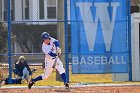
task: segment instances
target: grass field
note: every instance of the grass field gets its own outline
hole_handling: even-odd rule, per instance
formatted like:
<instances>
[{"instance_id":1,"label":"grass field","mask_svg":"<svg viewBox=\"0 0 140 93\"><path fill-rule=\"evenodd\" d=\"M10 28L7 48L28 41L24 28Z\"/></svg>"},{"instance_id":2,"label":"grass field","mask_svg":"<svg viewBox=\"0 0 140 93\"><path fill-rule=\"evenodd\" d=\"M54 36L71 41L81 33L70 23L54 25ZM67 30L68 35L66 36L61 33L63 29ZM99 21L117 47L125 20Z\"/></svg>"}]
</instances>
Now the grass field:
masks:
<instances>
[{"instance_id":1,"label":"grass field","mask_svg":"<svg viewBox=\"0 0 140 93\"><path fill-rule=\"evenodd\" d=\"M95 83L93 84L98 83L105 83L112 82L112 74L93 74L95 75L91 74L72 74L70 70L70 84L81 83L85 84L84 83L92 84ZM57 81L56 80L56 71L54 70L48 79L47 79L40 81L37 82L36 81L35 86L59 86L63 85L63 82ZM33 78L43 74L43 70L42 69L38 69L36 72L36 73L33 74L32 77ZM27 85L27 84L24 80L23 84L19 84L22 85ZM14 78L14 75L13 76Z\"/></svg>"},{"instance_id":2,"label":"grass field","mask_svg":"<svg viewBox=\"0 0 140 93\"><path fill-rule=\"evenodd\" d=\"M76 83L82 83L80 82L85 83L95 83L108 82L112 82L112 75L111 74L97 75L98 74L94 75L82 74L78 75L80 74L71 74L70 72L70 83L73 83L71 84ZM48 79L37 82L36 85L42 85L40 86L45 85L47 86L48 85L63 85L63 83L58 81L56 81L56 73L54 70L53 72L49 78ZM33 75L33 77L37 76L43 73L42 71L39 71L39 73Z\"/></svg>"},{"instance_id":3,"label":"grass field","mask_svg":"<svg viewBox=\"0 0 140 93\"><path fill-rule=\"evenodd\" d=\"M79 83L80 84L102 84L107 83L112 84L110 83L115 84L140 84L140 82L113 82L112 79L112 74L72 74L71 70L69 71L70 73L70 84L73 84L71 85ZM35 83L35 86L59 86L63 85L63 82L57 81L56 80L56 71L54 70L48 79L43 80ZM36 72L32 75L32 78L36 77L43 74L43 70L40 68L38 68ZM26 81L25 80L22 85L21 83L20 85L23 86L27 85ZM7 72L6 70L5 73ZM13 76L14 78L14 75Z\"/></svg>"}]
</instances>

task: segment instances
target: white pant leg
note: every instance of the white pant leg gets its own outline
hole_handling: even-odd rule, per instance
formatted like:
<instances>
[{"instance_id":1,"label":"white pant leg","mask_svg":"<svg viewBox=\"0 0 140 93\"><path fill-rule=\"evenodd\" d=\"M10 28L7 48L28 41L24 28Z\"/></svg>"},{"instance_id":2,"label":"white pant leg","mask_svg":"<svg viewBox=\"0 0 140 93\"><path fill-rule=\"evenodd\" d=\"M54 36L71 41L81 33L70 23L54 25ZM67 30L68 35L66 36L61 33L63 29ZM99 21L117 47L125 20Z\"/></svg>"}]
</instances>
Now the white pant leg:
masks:
<instances>
[{"instance_id":1,"label":"white pant leg","mask_svg":"<svg viewBox=\"0 0 140 93\"><path fill-rule=\"evenodd\" d=\"M58 58L57 59L56 66L55 67L58 71L60 74L65 73L65 69L64 69L62 61Z\"/></svg>"},{"instance_id":2,"label":"white pant leg","mask_svg":"<svg viewBox=\"0 0 140 93\"><path fill-rule=\"evenodd\" d=\"M42 74L42 79L45 79L49 77L53 70L52 65L53 67L54 61L53 62L52 58L48 57L50 58L46 57L45 59L45 63L44 74Z\"/></svg>"},{"instance_id":3,"label":"white pant leg","mask_svg":"<svg viewBox=\"0 0 140 93\"><path fill-rule=\"evenodd\" d=\"M42 79L44 79L48 78L51 74L53 70L53 68L49 68L48 70L48 68L44 68L44 74L42 74Z\"/></svg>"}]
</instances>

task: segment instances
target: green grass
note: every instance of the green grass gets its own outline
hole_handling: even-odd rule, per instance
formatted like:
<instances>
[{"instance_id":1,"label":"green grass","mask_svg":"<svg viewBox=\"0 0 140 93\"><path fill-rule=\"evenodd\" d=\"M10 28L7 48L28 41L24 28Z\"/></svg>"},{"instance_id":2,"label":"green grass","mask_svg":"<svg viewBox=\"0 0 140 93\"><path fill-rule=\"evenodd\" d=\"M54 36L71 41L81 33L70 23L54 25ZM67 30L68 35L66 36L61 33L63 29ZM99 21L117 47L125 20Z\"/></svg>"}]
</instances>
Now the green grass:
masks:
<instances>
[{"instance_id":1,"label":"green grass","mask_svg":"<svg viewBox=\"0 0 140 93\"><path fill-rule=\"evenodd\" d=\"M78 83L101 83L112 82L112 75L110 74L93 74L95 75L91 74L72 74L70 70L70 82L71 84ZM36 82L35 85L38 86L59 86L63 85L63 82L57 81L56 80L56 71L53 71L49 78L41 81ZM43 70L37 70L37 72L33 74L32 78L33 76L33 78L43 74ZM21 85L27 85L25 82Z\"/></svg>"},{"instance_id":2,"label":"green grass","mask_svg":"<svg viewBox=\"0 0 140 93\"><path fill-rule=\"evenodd\" d=\"M70 84L81 83L87 83L91 84L102 83L117 84L140 84L140 82L112 82L112 74L72 74L70 70ZM36 82L35 85L36 86L59 86L63 85L63 82L57 81L56 80L56 71L53 71L49 78L41 81ZM43 70L37 70L36 73L34 73L32 77L33 77L33 78L43 74ZM19 85L23 86L27 85L27 84L25 81L24 83Z\"/></svg>"}]
</instances>

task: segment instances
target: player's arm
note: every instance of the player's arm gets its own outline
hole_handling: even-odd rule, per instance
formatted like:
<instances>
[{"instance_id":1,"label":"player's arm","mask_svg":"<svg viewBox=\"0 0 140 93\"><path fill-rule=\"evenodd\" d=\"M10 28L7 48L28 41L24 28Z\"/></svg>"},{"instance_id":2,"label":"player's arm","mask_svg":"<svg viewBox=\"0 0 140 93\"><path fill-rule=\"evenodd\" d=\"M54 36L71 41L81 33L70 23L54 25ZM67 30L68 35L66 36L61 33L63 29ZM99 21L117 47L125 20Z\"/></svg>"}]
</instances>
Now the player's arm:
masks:
<instances>
[{"instance_id":1,"label":"player's arm","mask_svg":"<svg viewBox=\"0 0 140 93\"><path fill-rule=\"evenodd\" d=\"M29 72L29 75L32 75L32 72L27 62L25 60L25 64L24 62L25 66Z\"/></svg>"},{"instance_id":2,"label":"player's arm","mask_svg":"<svg viewBox=\"0 0 140 93\"><path fill-rule=\"evenodd\" d=\"M54 42L53 42L56 47L60 47L60 44L58 40L54 40Z\"/></svg>"},{"instance_id":3,"label":"player's arm","mask_svg":"<svg viewBox=\"0 0 140 93\"><path fill-rule=\"evenodd\" d=\"M56 41L55 39L54 44L56 47L57 56L58 55L62 54L61 53L60 43L59 43L57 39Z\"/></svg>"}]
</instances>

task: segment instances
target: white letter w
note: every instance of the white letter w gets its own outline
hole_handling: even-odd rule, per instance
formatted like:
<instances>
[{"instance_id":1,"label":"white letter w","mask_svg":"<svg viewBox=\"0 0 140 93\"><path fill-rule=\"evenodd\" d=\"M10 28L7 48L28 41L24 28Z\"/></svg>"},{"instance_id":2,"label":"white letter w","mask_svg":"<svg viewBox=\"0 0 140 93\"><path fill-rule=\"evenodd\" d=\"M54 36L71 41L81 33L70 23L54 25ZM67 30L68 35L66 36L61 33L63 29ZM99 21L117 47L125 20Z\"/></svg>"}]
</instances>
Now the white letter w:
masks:
<instances>
[{"instance_id":1,"label":"white letter w","mask_svg":"<svg viewBox=\"0 0 140 93\"><path fill-rule=\"evenodd\" d=\"M113 30L114 30L114 26L116 15L117 8L119 5L119 3L114 3L116 2L111 3L111 7L113 7L112 14L112 19L110 19L109 13L108 11L109 3L99 2L101 3L94 3L95 8L96 6L96 11L95 20L93 23L93 19L91 11L92 2L77 2L76 5L77 6L79 7L81 14L81 16L82 18L85 31L88 44L90 52L91 51L95 50L94 49L94 45L96 37L98 22L100 19L100 22L102 30L104 40L106 48L106 51L109 51L110 49L111 44L112 40Z\"/></svg>"}]
</instances>

